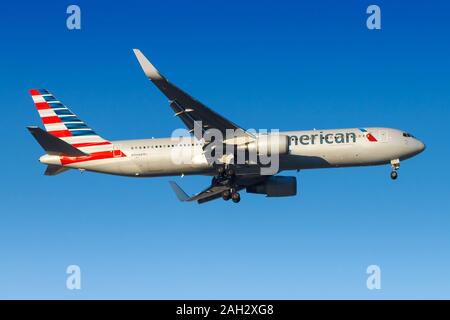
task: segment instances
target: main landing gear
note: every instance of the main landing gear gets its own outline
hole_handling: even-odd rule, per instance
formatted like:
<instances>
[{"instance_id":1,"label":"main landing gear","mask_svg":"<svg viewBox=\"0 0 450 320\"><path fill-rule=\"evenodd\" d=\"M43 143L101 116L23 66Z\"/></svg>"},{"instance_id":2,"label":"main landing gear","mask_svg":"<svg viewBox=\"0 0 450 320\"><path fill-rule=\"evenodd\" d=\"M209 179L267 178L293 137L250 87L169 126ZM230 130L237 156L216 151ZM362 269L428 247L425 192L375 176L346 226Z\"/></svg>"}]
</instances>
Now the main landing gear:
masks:
<instances>
[{"instance_id":1,"label":"main landing gear","mask_svg":"<svg viewBox=\"0 0 450 320\"><path fill-rule=\"evenodd\" d=\"M241 199L240 196L239 192L236 191L232 189L230 189L222 192L222 198L226 201L230 200L230 199L235 203L239 203Z\"/></svg>"},{"instance_id":2,"label":"main landing gear","mask_svg":"<svg viewBox=\"0 0 450 320\"><path fill-rule=\"evenodd\" d=\"M240 195L236 188L235 179L236 172L234 166L229 165L218 166L217 170L218 176L213 179L213 183L221 184L221 185L229 187L229 189L227 189L222 192L222 196L223 200L227 201L231 200L235 203L239 203L241 199Z\"/></svg>"},{"instance_id":3,"label":"main landing gear","mask_svg":"<svg viewBox=\"0 0 450 320\"><path fill-rule=\"evenodd\" d=\"M228 201L231 199L231 192L230 190L226 190L222 192L222 196L223 200Z\"/></svg>"},{"instance_id":4,"label":"main landing gear","mask_svg":"<svg viewBox=\"0 0 450 320\"><path fill-rule=\"evenodd\" d=\"M394 159L396 160L391 160L391 166L392 170L390 175L392 180L396 180L398 177L398 172L397 172L400 167L400 160L398 159Z\"/></svg>"}]
</instances>

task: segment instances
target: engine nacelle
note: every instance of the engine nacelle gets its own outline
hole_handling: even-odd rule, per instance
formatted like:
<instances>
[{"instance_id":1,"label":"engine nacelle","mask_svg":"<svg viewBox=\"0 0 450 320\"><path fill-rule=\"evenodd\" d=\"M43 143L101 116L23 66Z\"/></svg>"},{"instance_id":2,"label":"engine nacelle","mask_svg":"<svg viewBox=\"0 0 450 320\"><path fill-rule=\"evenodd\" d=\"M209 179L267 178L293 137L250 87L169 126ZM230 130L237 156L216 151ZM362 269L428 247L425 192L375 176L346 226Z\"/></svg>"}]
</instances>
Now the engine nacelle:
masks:
<instances>
[{"instance_id":1,"label":"engine nacelle","mask_svg":"<svg viewBox=\"0 0 450 320\"><path fill-rule=\"evenodd\" d=\"M297 193L297 181L296 177L286 176L270 176L265 182L245 188L248 193L266 194L269 197L276 197L295 196Z\"/></svg>"},{"instance_id":2,"label":"engine nacelle","mask_svg":"<svg viewBox=\"0 0 450 320\"><path fill-rule=\"evenodd\" d=\"M260 155L265 155L269 156L275 154L279 154L281 155L289 153L289 137L285 135L273 134L269 134L267 135L261 135L257 137L255 141L249 143L247 147L249 152Z\"/></svg>"}]
</instances>

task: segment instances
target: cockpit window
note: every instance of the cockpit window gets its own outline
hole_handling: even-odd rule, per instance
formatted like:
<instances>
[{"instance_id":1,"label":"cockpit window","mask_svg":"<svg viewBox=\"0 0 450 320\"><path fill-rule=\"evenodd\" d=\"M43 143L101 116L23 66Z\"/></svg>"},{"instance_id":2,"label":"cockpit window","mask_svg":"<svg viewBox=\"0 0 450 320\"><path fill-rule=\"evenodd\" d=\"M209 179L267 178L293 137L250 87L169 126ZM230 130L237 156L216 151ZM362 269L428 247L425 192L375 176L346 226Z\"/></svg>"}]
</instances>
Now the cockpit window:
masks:
<instances>
[{"instance_id":1,"label":"cockpit window","mask_svg":"<svg viewBox=\"0 0 450 320\"><path fill-rule=\"evenodd\" d=\"M414 136L408 133L404 132L403 135L405 137L414 137Z\"/></svg>"}]
</instances>

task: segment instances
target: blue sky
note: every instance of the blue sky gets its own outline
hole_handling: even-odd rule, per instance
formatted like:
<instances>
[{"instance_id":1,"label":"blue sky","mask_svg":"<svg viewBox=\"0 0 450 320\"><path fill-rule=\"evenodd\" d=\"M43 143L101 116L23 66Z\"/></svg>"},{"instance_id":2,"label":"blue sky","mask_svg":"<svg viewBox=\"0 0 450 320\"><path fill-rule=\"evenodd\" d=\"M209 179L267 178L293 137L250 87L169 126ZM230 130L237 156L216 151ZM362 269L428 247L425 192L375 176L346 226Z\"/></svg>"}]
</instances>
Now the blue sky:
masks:
<instances>
[{"instance_id":1,"label":"blue sky","mask_svg":"<svg viewBox=\"0 0 450 320\"><path fill-rule=\"evenodd\" d=\"M307 4L297 1L130 1L121 3L106 1L10 2L1 7L0 92L4 98L2 124L3 147L0 213L0 298L55 298L70 299L113 298L188 299L241 298L287 299L312 298L450 298L450 219L447 127L450 119L450 35L448 2L377 1L382 13L382 30L370 31L365 27L367 1L315 1ZM182 124L174 118L165 98L146 80L130 49L139 47L169 79L212 108L246 128L275 128L286 130L380 126L399 128L409 131L428 144L426 152L402 164L397 182L389 179L389 167L355 168L298 172L300 195L291 198L269 199L255 195L244 195L240 205L218 201L203 205L179 203L169 187L169 178L135 179L71 171L55 177L43 177L44 166L36 162L42 151L24 127L41 123L28 92L30 88L48 88L101 135L111 140L167 136ZM65 286L67 265L78 264L82 271L82 290L69 292ZM81 30L69 31L66 27L66 7L74 2L82 8ZM371 291L366 288L366 268L373 263L381 267L382 290ZM205 177L174 178L192 194L206 186L210 179Z\"/></svg>"}]
</instances>

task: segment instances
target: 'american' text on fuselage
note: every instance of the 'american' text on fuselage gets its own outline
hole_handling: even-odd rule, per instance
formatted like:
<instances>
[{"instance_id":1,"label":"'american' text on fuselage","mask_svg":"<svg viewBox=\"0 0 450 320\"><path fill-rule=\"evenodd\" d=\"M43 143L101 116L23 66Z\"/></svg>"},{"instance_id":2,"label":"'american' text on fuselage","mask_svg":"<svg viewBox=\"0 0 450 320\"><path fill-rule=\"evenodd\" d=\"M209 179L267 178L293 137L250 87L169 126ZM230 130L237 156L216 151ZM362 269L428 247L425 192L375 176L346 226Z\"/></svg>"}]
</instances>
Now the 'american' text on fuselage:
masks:
<instances>
[{"instance_id":1,"label":"'american' text on fuselage","mask_svg":"<svg viewBox=\"0 0 450 320\"><path fill-rule=\"evenodd\" d=\"M356 134L352 132L342 133L325 133L321 132L316 134L305 134L297 136L290 136L290 140L291 144L297 145L299 144L303 145L326 144L338 144L356 142Z\"/></svg>"}]
</instances>

